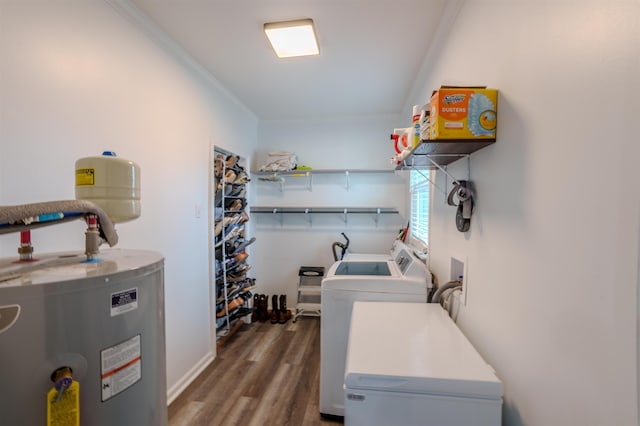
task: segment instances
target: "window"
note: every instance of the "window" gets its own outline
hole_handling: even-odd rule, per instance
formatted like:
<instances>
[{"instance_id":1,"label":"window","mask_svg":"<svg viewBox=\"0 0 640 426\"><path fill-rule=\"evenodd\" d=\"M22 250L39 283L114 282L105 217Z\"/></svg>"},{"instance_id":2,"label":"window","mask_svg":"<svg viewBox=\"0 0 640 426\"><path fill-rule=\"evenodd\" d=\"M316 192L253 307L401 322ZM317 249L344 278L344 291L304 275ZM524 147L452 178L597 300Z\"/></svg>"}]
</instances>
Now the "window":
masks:
<instances>
[{"instance_id":1,"label":"window","mask_svg":"<svg viewBox=\"0 0 640 426\"><path fill-rule=\"evenodd\" d=\"M411 208L410 231L410 236L414 239L418 240L428 247L429 221L430 182L425 178L430 176L430 171L426 170L411 170L410 188L411 196Z\"/></svg>"}]
</instances>

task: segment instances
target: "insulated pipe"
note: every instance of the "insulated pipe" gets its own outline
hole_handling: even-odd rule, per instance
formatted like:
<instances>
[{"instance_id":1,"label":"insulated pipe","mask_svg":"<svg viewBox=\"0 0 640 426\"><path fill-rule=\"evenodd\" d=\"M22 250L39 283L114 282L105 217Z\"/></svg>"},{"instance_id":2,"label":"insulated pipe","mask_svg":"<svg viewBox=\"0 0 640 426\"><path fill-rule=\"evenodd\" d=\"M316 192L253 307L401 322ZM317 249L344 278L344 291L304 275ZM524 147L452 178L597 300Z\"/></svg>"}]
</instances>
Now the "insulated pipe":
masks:
<instances>
[{"instance_id":1,"label":"insulated pipe","mask_svg":"<svg viewBox=\"0 0 640 426\"><path fill-rule=\"evenodd\" d=\"M19 232L24 230L57 224L65 221L74 220L85 217L85 213L91 213L98 216L100 236L112 247L116 245L118 241L118 236L115 230L113 223L104 210L94 203L86 200L63 200L11 206L0 206L0 234ZM25 218L30 219L34 217L47 216L54 213L57 215L63 214L62 219L52 220L48 218L46 221L32 221L26 222Z\"/></svg>"},{"instance_id":2,"label":"insulated pipe","mask_svg":"<svg viewBox=\"0 0 640 426\"><path fill-rule=\"evenodd\" d=\"M431 303L439 303L439 300L441 295L445 290L458 287L462 287L462 282L459 280L454 280L446 283L442 286L438 288L432 297Z\"/></svg>"}]
</instances>

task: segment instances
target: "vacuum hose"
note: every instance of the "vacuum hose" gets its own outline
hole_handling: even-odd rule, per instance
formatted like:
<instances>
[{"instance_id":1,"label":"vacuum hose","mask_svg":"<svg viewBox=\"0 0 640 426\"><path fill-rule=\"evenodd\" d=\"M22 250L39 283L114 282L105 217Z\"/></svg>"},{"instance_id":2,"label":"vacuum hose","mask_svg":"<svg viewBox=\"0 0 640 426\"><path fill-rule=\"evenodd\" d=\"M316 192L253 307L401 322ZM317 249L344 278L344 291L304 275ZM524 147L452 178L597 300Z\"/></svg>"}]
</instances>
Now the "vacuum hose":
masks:
<instances>
[{"instance_id":1,"label":"vacuum hose","mask_svg":"<svg viewBox=\"0 0 640 426\"><path fill-rule=\"evenodd\" d=\"M458 287L462 287L462 282L459 280L454 280L446 283L437 289L435 293L433 295L431 301L431 303L439 303L440 297L444 291L454 288Z\"/></svg>"},{"instance_id":2,"label":"vacuum hose","mask_svg":"<svg viewBox=\"0 0 640 426\"><path fill-rule=\"evenodd\" d=\"M346 244L344 244L340 242L333 242L332 245L332 251L334 258L335 261L342 260L348 248L350 243L349 238L344 234L346 233L341 233L341 234L346 240ZM341 251L340 257L338 254L336 250L336 247L340 247Z\"/></svg>"},{"instance_id":3,"label":"vacuum hose","mask_svg":"<svg viewBox=\"0 0 640 426\"><path fill-rule=\"evenodd\" d=\"M332 245L332 249L334 260L336 261L340 260L338 258L337 250L336 252L336 247L338 247L343 248L344 246L342 243L338 242L333 242Z\"/></svg>"}]
</instances>

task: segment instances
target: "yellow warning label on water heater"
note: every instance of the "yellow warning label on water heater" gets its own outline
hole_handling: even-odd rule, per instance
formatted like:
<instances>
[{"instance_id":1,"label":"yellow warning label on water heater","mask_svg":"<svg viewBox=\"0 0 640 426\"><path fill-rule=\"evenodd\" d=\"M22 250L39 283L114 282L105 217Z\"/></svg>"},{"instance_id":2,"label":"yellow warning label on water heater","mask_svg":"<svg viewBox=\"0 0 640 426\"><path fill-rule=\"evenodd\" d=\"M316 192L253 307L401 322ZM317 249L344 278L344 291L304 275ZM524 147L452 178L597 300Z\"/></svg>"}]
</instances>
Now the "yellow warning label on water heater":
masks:
<instances>
[{"instance_id":1,"label":"yellow warning label on water heater","mask_svg":"<svg viewBox=\"0 0 640 426\"><path fill-rule=\"evenodd\" d=\"M80 426L79 389L79 382L73 381L69 387L61 393L54 388L50 389L47 395L47 426Z\"/></svg>"},{"instance_id":2,"label":"yellow warning label on water heater","mask_svg":"<svg viewBox=\"0 0 640 426\"><path fill-rule=\"evenodd\" d=\"M76 169L76 186L80 186L95 185L95 168L82 168L80 169Z\"/></svg>"}]
</instances>

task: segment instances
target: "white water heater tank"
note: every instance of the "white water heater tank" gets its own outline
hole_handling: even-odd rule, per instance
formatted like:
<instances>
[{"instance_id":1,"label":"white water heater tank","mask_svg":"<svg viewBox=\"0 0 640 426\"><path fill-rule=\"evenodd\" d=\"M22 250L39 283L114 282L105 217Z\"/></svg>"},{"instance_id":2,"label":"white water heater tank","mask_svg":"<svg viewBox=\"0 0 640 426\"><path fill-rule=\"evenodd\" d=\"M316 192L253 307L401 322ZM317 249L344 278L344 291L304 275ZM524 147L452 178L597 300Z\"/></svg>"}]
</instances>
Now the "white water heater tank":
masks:
<instances>
[{"instance_id":1,"label":"white water heater tank","mask_svg":"<svg viewBox=\"0 0 640 426\"><path fill-rule=\"evenodd\" d=\"M161 255L151 251L110 249L102 252L99 260L89 261L81 253L61 253L41 254L35 261L17 262L13 257L0 260L0 426L58 425L113 426L167 426L166 369L164 315L164 263ZM68 390L62 392L54 386L57 372L63 372L73 380Z\"/></svg>"},{"instance_id":2,"label":"white water heater tank","mask_svg":"<svg viewBox=\"0 0 640 426\"><path fill-rule=\"evenodd\" d=\"M114 223L126 222L138 218L141 213L140 188L140 168L135 162L117 157L113 151L104 151L102 156L88 157L77 160L75 164L75 199L92 201L102 208Z\"/></svg>"}]
</instances>

